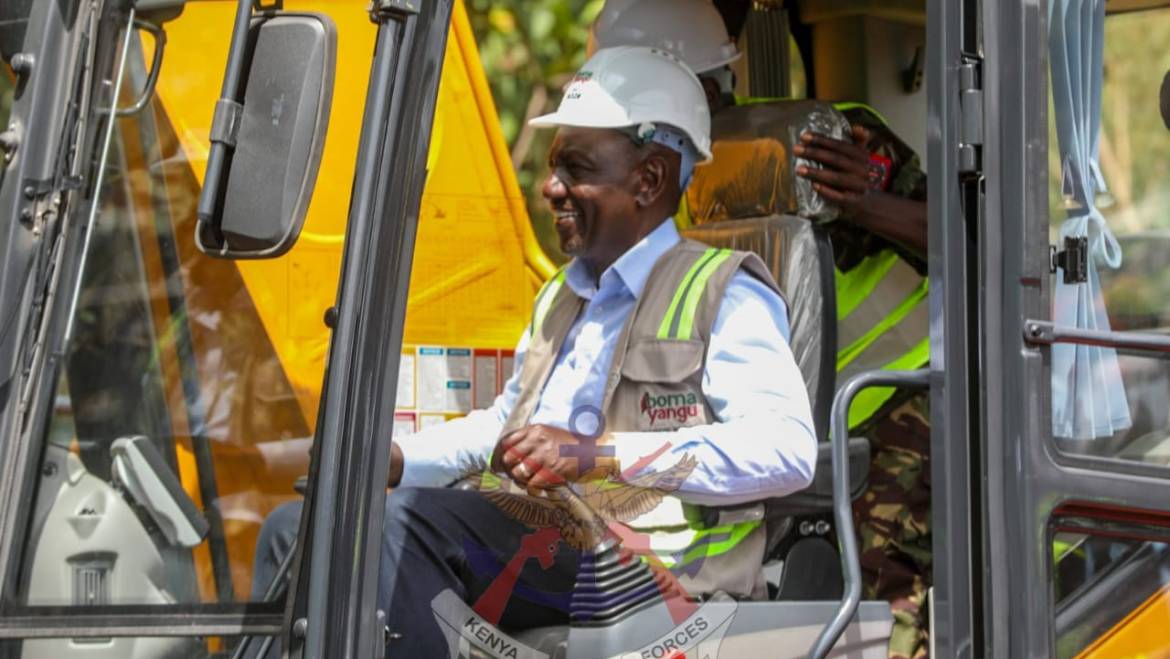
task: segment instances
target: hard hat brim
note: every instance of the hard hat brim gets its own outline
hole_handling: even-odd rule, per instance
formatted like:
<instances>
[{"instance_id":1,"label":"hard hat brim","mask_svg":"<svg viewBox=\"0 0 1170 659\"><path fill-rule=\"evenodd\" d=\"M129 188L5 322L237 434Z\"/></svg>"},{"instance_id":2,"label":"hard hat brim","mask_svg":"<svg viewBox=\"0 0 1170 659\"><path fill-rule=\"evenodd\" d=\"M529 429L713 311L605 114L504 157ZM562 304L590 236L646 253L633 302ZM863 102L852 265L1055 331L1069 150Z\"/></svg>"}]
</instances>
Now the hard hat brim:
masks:
<instances>
[{"instance_id":1,"label":"hard hat brim","mask_svg":"<svg viewBox=\"0 0 1170 659\"><path fill-rule=\"evenodd\" d=\"M545 128L566 126L571 127L617 129L630 127L632 125L627 122L608 122L598 119L591 120L587 122L574 118L565 117L562 113L557 111L533 118L528 121L529 126ZM705 149L698 145L694 145L701 158L696 164L710 163L713 157L709 149Z\"/></svg>"},{"instance_id":2,"label":"hard hat brim","mask_svg":"<svg viewBox=\"0 0 1170 659\"><path fill-rule=\"evenodd\" d=\"M742 52L736 51L734 54L724 58L718 59L710 63L704 63L703 68L695 71L697 76L702 76L710 73L739 60L742 56Z\"/></svg>"}]
</instances>

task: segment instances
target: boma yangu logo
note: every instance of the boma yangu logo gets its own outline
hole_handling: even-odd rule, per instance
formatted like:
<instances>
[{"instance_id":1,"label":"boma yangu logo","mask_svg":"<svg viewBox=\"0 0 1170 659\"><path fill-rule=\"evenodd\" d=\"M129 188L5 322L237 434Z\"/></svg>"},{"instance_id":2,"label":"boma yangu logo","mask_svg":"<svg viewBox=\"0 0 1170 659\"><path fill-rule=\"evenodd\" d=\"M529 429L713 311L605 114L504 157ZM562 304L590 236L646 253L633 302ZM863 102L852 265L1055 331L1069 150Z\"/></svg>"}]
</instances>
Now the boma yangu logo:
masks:
<instances>
[{"instance_id":1,"label":"boma yangu logo","mask_svg":"<svg viewBox=\"0 0 1170 659\"><path fill-rule=\"evenodd\" d=\"M700 401L694 392L653 395L646 391L641 398L640 409L641 413L647 416L651 425L661 421L667 420L684 423L701 415Z\"/></svg>"}]
</instances>

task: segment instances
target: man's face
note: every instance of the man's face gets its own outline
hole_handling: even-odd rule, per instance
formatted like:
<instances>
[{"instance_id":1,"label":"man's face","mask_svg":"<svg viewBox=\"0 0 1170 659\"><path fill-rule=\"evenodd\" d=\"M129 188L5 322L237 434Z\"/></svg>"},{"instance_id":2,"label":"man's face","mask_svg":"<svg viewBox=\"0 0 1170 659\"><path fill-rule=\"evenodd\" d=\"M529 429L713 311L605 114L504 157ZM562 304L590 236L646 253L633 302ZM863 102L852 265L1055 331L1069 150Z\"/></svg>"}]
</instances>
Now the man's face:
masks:
<instances>
[{"instance_id":1,"label":"man's face","mask_svg":"<svg viewBox=\"0 0 1170 659\"><path fill-rule=\"evenodd\" d=\"M636 221L640 158L637 148L628 137L615 130L594 128L560 127L549 153L549 173L542 187L542 193L551 206L562 253L597 263L610 263L637 241L639 228Z\"/></svg>"}]
</instances>

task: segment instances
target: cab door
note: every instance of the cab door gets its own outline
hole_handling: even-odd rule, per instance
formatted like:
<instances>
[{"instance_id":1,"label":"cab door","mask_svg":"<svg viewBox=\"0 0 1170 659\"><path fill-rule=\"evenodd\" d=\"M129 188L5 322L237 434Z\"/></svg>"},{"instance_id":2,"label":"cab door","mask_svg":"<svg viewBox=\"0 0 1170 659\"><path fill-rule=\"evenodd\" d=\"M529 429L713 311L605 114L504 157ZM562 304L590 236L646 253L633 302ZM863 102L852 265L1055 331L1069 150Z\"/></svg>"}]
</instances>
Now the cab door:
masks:
<instances>
[{"instance_id":1,"label":"cab door","mask_svg":"<svg viewBox=\"0 0 1170 659\"><path fill-rule=\"evenodd\" d=\"M332 341L302 527L307 546L295 563L286 647L292 657L383 657L389 632L385 615L376 605L391 438L411 267L437 92L453 5L451 0L406 4L387 0L375 4L371 14L378 28L362 125Z\"/></svg>"},{"instance_id":2,"label":"cab door","mask_svg":"<svg viewBox=\"0 0 1170 659\"><path fill-rule=\"evenodd\" d=\"M384 490L389 437L378 434L381 392L394 389L384 349L404 304L409 263L393 259L385 241L412 241L450 2L299 4L298 9L325 11L345 35L338 49L345 66L362 72L335 96L323 175L300 242L279 259L243 262L213 258L196 249L194 230L212 112L218 97L237 3L152 3L140 13L132 3L19 0L0 7L0 273L0 630L0 657L243 657L280 643L308 656L337 656L334 649L363 638L362 657L384 648L370 594L351 587L355 569L377 574L377 551L370 566L362 539L381 526L381 507L368 504ZM262 522L283 503L301 499L293 483L308 471L307 507L294 541L292 597L256 576L257 550ZM353 624L338 631L329 615L340 615ZM323 241L345 257L320 253Z\"/></svg>"},{"instance_id":3,"label":"cab door","mask_svg":"<svg viewBox=\"0 0 1170 659\"><path fill-rule=\"evenodd\" d=\"M1163 656L1168 650L1165 629L1170 617L1170 462L1166 449L1170 435L1165 253L1170 162L1170 136L1157 109L1158 90L1170 64L1164 45L1170 28L1170 7L1161 2L1050 0L982 4L983 194L981 219L974 236L978 286L972 299L979 329L969 406L979 441L971 456L983 478L974 522L983 536L970 550L983 556L983 574L974 606L987 656L1040 657Z\"/></svg>"}]
</instances>

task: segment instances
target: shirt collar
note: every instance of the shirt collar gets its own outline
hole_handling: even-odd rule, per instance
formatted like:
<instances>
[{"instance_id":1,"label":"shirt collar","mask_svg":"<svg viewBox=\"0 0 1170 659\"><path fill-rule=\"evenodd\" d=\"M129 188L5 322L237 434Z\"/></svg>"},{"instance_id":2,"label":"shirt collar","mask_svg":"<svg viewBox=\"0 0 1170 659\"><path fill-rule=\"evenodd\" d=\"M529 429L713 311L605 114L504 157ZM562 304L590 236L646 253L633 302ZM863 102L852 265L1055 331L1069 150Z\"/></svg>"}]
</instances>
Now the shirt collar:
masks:
<instances>
[{"instance_id":1,"label":"shirt collar","mask_svg":"<svg viewBox=\"0 0 1170 659\"><path fill-rule=\"evenodd\" d=\"M600 281L603 286L616 275L620 283L636 298L641 294L651 269L658 259L681 240L672 218L667 218L659 226L620 256L601 276ZM579 259L574 259L565 270L565 283L580 297L589 300L596 294L598 288L595 284L587 265Z\"/></svg>"}]
</instances>

